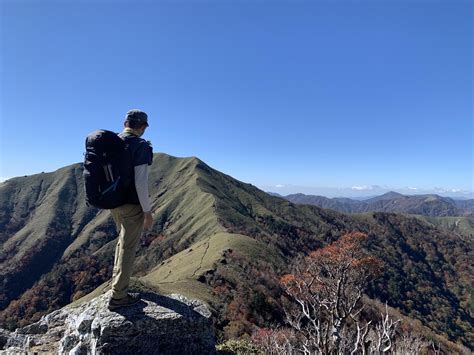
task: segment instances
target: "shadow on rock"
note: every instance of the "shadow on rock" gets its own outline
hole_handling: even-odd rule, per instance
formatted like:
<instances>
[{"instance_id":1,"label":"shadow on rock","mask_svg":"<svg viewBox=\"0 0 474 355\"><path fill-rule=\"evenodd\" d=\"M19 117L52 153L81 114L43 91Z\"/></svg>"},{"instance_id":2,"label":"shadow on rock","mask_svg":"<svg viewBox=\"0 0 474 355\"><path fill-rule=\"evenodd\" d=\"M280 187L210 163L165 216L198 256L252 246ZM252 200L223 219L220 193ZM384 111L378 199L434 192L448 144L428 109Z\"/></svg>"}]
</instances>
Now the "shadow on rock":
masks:
<instances>
[{"instance_id":1,"label":"shadow on rock","mask_svg":"<svg viewBox=\"0 0 474 355\"><path fill-rule=\"evenodd\" d=\"M143 293L140 293L141 300L137 304L130 307L124 307L111 311L119 314L131 321L141 314L142 317L147 314L145 309L150 303L167 309L186 318L193 319L198 319L203 317L207 318L211 315L207 313L207 308L200 301L196 302L195 300L188 300L182 296L178 295L173 295L174 298L149 292ZM190 308L194 305L199 311L196 311L195 308Z\"/></svg>"}]
</instances>

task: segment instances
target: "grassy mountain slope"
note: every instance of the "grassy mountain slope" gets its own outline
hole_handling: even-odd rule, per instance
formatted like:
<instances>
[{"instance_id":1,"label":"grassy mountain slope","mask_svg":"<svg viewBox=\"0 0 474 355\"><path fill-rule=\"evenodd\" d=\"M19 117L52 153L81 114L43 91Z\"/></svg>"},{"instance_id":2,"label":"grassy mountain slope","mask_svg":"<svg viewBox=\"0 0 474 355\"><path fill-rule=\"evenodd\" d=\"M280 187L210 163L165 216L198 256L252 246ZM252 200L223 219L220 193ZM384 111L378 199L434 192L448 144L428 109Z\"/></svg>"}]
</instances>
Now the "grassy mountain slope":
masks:
<instances>
[{"instance_id":1,"label":"grassy mountain slope","mask_svg":"<svg viewBox=\"0 0 474 355\"><path fill-rule=\"evenodd\" d=\"M91 221L95 212L86 207L82 186L78 184L81 178L82 171L79 163L52 173L36 175L12 179L0 185L0 199L2 203L0 211L0 277L3 281L3 286L0 292L0 309L5 307L8 301L21 295L25 290L33 285L41 275L49 271L61 257L63 249L72 242L83 228Z\"/></svg>"},{"instance_id":2,"label":"grassy mountain slope","mask_svg":"<svg viewBox=\"0 0 474 355\"><path fill-rule=\"evenodd\" d=\"M225 263L225 252L231 250L237 250L249 258L268 261L277 265L284 265L284 260L277 250L256 240L244 235L225 233L220 233L214 234L165 260L140 279L144 283L168 292L177 292L202 299L210 303L217 301L203 282L204 278L203 275L214 273L216 263Z\"/></svg>"},{"instance_id":3,"label":"grassy mountain slope","mask_svg":"<svg viewBox=\"0 0 474 355\"><path fill-rule=\"evenodd\" d=\"M416 215L416 217L432 225L446 230L455 233L457 233L471 239L474 238L474 217L432 217L426 216Z\"/></svg>"},{"instance_id":4,"label":"grassy mountain slope","mask_svg":"<svg viewBox=\"0 0 474 355\"><path fill-rule=\"evenodd\" d=\"M138 281L166 292L180 292L188 296L206 299L219 313L218 326L238 332L250 324L268 325L281 318L277 286L268 275L281 273L292 258L333 241L346 231L359 230L370 234L366 248L385 262L382 279L370 290L370 295L397 307L404 313L419 319L435 331L465 343L470 342L469 328L472 324L471 273L472 239L460 238L458 234L441 230L419 219L384 213L369 213L362 215L349 215L308 205L296 205L284 199L266 194L250 184L246 184L211 168L197 158L177 158L162 154L155 154L150 176L150 188L155 224L152 231L143 236L137 255L135 271ZM108 212L85 208L83 201L81 166L77 164L51 173L10 180L0 185L1 207L1 238L2 272L4 287L0 290L3 301L0 316L1 325L12 327L30 322L44 313L78 299L102 285L110 278L116 233L114 224ZM33 198L25 191L31 186L38 186L40 198ZM36 265L35 275L28 280L19 276L30 272L32 265ZM42 253L42 242L48 245L47 261ZM31 256L35 263L16 254ZM23 230L32 231L22 236Z\"/></svg>"}]
</instances>

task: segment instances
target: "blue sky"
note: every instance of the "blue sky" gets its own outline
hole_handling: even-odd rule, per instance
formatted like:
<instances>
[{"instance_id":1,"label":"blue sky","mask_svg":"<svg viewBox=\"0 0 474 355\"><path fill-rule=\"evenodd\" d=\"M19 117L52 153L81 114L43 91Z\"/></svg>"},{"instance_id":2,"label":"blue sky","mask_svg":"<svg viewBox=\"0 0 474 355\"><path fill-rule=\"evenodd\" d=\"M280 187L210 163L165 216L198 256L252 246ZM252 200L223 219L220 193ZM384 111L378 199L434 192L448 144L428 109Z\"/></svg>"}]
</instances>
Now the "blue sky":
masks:
<instances>
[{"instance_id":1,"label":"blue sky","mask_svg":"<svg viewBox=\"0 0 474 355\"><path fill-rule=\"evenodd\" d=\"M139 107L149 113L150 127L145 136L153 142L155 151L178 156L197 156L216 169L268 190L279 191L284 185L289 193L317 187L345 188L362 193L372 192L374 185L400 189L473 191L473 6L471 1L262 1L11 1L1 0L1 110L0 177L5 178L53 170L82 160L84 139L88 132L100 128L120 131L126 110Z\"/></svg>"}]
</instances>

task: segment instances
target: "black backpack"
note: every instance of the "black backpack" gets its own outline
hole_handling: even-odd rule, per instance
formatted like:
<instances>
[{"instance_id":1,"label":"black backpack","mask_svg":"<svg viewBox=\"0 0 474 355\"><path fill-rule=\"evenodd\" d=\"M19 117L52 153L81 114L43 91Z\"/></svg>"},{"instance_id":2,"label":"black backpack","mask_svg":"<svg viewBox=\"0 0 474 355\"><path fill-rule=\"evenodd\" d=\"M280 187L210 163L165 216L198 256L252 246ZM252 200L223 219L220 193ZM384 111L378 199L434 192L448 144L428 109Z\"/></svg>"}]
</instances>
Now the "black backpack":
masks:
<instances>
[{"instance_id":1,"label":"black backpack","mask_svg":"<svg viewBox=\"0 0 474 355\"><path fill-rule=\"evenodd\" d=\"M83 172L87 204L91 206L103 209L112 209L120 206L126 203L131 184L130 171L133 169L130 154L127 149L127 145L122 138L113 132L105 130L98 130L89 134L86 139L85 145L86 149Z\"/></svg>"}]
</instances>

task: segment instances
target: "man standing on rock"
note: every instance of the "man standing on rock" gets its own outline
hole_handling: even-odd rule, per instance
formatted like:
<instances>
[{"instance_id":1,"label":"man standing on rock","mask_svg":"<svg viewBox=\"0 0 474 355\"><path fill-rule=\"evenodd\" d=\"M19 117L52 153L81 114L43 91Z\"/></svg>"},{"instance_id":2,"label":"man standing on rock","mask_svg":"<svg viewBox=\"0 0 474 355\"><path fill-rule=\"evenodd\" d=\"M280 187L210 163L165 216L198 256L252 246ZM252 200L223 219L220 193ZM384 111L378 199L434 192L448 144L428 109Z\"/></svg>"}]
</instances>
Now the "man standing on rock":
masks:
<instances>
[{"instance_id":1,"label":"man standing on rock","mask_svg":"<svg viewBox=\"0 0 474 355\"><path fill-rule=\"evenodd\" d=\"M112 295L108 307L110 311L121 307L130 306L140 301L139 295L128 293L130 279L137 246L141 236L143 229L147 230L151 228L153 223L148 188L148 166L152 164L153 155L150 143L141 138L148 126L148 115L143 111L134 109L127 112L125 119L123 132L119 135L125 142L132 161L132 168L129 173L131 184L127 198L127 203L111 210L112 215L119 231L118 241L116 246L112 282Z\"/></svg>"}]
</instances>

